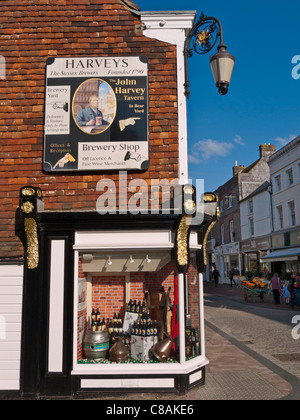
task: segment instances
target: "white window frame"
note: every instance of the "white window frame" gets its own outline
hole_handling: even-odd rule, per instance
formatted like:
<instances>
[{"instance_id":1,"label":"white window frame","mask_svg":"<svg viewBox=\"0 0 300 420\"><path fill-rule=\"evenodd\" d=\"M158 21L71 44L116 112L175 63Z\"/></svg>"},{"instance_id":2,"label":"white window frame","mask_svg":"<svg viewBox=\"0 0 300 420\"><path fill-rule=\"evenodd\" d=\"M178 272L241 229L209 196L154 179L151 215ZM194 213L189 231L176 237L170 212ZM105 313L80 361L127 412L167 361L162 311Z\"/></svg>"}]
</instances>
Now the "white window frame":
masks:
<instances>
[{"instance_id":1,"label":"white window frame","mask_svg":"<svg viewBox=\"0 0 300 420\"><path fill-rule=\"evenodd\" d=\"M294 172L293 167L291 167L285 171L286 183L286 187L288 188L294 185ZM292 174L292 176L289 175Z\"/></svg>"},{"instance_id":2,"label":"white window frame","mask_svg":"<svg viewBox=\"0 0 300 420\"><path fill-rule=\"evenodd\" d=\"M221 214L224 210L224 203L223 198L220 202L220 212Z\"/></svg>"},{"instance_id":3,"label":"white window frame","mask_svg":"<svg viewBox=\"0 0 300 420\"><path fill-rule=\"evenodd\" d=\"M254 227L254 221L253 217L249 217L248 220L249 233L249 237L253 237L255 236Z\"/></svg>"},{"instance_id":4,"label":"white window frame","mask_svg":"<svg viewBox=\"0 0 300 420\"><path fill-rule=\"evenodd\" d=\"M296 209L295 200L290 200L292 201L287 202L287 216L288 214L287 220L288 218L288 223L289 227L293 227L296 226L297 222L296 217ZM292 212L292 208L291 205L293 202L294 214L293 216ZM293 219L294 217L294 221Z\"/></svg>"},{"instance_id":5,"label":"white window frame","mask_svg":"<svg viewBox=\"0 0 300 420\"><path fill-rule=\"evenodd\" d=\"M250 199L248 202L248 215L252 215L253 213L253 207L254 209L253 204L253 199Z\"/></svg>"},{"instance_id":6,"label":"white window frame","mask_svg":"<svg viewBox=\"0 0 300 420\"><path fill-rule=\"evenodd\" d=\"M283 206L284 205L280 204L276 206L276 213L275 217L277 229L279 230L284 229L284 217ZM282 215L282 219L280 217L279 210L280 209L281 209ZM282 224L281 225L281 220L282 220Z\"/></svg>"},{"instance_id":7,"label":"white window frame","mask_svg":"<svg viewBox=\"0 0 300 420\"><path fill-rule=\"evenodd\" d=\"M277 174L279 175L275 175L273 179L274 179L274 189L276 193L282 190L282 179L281 174Z\"/></svg>"},{"instance_id":8,"label":"white window frame","mask_svg":"<svg viewBox=\"0 0 300 420\"><path fill-rule=\"evenodd\" d=\"M234 220L230 220L229 226L230 234L230 241L233 242L235 241L234 234Z\"/></svg>"}]
</instances>

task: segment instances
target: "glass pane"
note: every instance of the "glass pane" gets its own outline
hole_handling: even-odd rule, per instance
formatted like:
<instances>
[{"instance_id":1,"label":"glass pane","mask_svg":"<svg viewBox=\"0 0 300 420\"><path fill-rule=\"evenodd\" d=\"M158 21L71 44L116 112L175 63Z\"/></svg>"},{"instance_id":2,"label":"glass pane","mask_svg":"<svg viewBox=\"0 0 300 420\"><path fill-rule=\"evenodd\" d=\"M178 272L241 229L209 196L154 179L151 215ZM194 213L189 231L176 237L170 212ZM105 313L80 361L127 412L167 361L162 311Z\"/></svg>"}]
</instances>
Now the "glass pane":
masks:
<instances>
[{"instance_id":1,"label":"glass pane","mask_svg":"<svg viewBox=\"0 0 300 420\"><path fill-rule=\"evenodd\" d=\"M179 363L179 347L178 298L178 285L175 267L171 261L170 255L166 252L159 254L147 255L112 255L108 256L98 255L80 255L79 260L77 326L78 324L77 345L77 364L107 364L119 362L126 363L152 364L165 363ZM199 316L194 309L194 305L191 300L192 317L194 328L199 327ZM173 341L168 337L173 337Z\"/></svg>"},{"instance_id":2,"label":"glass pane","mask_svg":"<svg viewBox=\"0 0 300 420\"><path fill-rule=\"evenodd\" d=\"M199 277L198 272L196 268L196 261L193 256L190 267L186 276L186 321L186 335L185 339L186 347L185 351L186 355L186 360L189 360L201 355L201 345L200 312L200 304L199 281Z\"/></svg>"}]
</instances>

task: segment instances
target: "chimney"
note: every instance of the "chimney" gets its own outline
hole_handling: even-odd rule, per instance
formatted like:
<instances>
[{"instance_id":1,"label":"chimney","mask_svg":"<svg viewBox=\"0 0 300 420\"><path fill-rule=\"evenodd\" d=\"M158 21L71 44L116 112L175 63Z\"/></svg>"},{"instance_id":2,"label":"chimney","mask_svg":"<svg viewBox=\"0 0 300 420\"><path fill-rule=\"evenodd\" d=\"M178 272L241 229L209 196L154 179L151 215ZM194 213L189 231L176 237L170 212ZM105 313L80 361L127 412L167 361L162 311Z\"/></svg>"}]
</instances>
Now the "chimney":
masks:
<instances>
[{"instance_id":1,"label":"chimney","mask_svg":"<svg viewBox=\"0 0 300 420\"><path fill-rule=\"evenodd\" d=\"M259 146L260 152L260 158L267 157L269 157L276 152L276 147L275 145L267 144L263 144Z\"/></svg>"},{"instance_id":2,"label":"chimney","mask_svg":"<svg viewBox=\"0 0 300 420\"><path fill-rule=\"evenodd\" d=\"M245 168L245 166L243 165L238 165L237 161L235 161L235 166L233 168L233 176L237 176L238 174L238 173L242 172Z\"/></svg>"}]
</instances>

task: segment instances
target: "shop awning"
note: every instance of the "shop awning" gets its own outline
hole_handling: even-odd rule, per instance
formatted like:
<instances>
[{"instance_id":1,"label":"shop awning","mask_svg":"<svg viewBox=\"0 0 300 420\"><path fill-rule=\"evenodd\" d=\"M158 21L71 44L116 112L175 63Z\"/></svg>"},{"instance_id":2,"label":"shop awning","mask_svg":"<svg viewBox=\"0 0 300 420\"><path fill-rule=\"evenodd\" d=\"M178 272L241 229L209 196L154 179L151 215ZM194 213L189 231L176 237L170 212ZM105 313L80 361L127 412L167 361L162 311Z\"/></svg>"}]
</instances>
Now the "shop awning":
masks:
<instances>
[{"instance_id":1,"label":"shop awning","mask_svg":"<svg viewBox=\"0 0 300 420\"><path fill-rule=\"evenodd\" d=\"M291 248L279 250L270 253L262 258L261 260L265 262L287 261L293 261L298 260L298 257L300 257L300 247L296 247L298 248Z\"/></svg>"}]
</instances>

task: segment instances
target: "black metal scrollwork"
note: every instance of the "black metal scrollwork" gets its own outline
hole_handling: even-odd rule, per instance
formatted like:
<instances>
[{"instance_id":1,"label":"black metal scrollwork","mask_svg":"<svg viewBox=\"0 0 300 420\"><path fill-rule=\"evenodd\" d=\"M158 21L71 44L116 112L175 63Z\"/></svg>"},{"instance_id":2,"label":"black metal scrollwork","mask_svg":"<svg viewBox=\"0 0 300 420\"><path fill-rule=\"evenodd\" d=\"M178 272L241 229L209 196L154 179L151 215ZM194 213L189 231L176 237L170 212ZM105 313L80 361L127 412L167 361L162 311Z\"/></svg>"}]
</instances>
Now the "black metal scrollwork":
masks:
<instances>
[{"instance_id":1,"label":"black metal scrollwork","mask_svg":"<svg viewBox=\"0 0 300 420\"><path fill-rule=\"evenodd\" d=\"M220 22L217 18L204 16L203 11L200 17L189 33L186 39L184 49L186 74L185 91L186 96L189 97L190 92L189 88L188 71L188 58L192 56L194 52L201 55L205 54L209 52L213 49L217 42L220 37L220 44L223 44L223 30L222 26Z\"/></svg>"}]
</instances>

